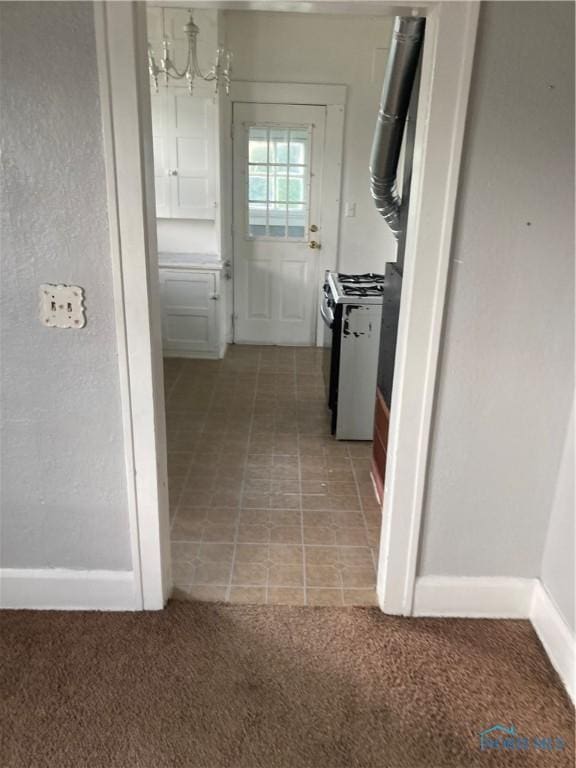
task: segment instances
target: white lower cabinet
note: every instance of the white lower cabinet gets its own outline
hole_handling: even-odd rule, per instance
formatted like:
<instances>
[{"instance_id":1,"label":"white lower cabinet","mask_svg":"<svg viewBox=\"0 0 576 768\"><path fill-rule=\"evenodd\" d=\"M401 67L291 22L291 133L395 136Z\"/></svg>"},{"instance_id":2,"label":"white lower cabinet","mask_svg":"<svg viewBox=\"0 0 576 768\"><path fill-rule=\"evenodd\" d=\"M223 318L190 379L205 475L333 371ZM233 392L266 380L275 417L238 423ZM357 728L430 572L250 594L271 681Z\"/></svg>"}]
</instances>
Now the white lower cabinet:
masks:
<instances>
[{"instance_id":1,"label":"white lower cabinet","mask_svg":"<svg viewBox=\"0 0 576 768\"><path fill-rule=\"evenodd\" d=\"M170 269L160 268L160 280L163 350L164 356L220 358L219 327L220 271L202 271L192 268Z\"/></svg>"}]
</instances>

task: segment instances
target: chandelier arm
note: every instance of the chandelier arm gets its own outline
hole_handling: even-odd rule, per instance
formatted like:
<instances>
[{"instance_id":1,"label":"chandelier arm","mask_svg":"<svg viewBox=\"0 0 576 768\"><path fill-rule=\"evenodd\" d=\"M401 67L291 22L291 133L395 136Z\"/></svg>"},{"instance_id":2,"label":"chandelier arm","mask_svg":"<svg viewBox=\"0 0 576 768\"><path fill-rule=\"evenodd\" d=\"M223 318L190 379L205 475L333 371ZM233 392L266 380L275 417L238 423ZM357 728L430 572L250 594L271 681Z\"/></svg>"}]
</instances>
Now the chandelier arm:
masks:
<instances>
[{"instance_id":1,"label":"chandelier arm","mask_svg":"<svg viewBox=\"0 0 576 768\"><path fill-rule=\"evenodd\" d=\"M231 53L223 48L217 48L215 63L209 71L203 72L198 61L197 44L198 27L193 23L192 14L184 29L188 39L187 55L184 69L179 70L170 55L170 44L167 38L163 36L163 53L158 66L155 61L152 46L148 44L148 69L156 90L158 90L158 79L162 74L166 79L166 85L169 79L178 80L187 79L190 92L192 94L194 78L197 77L206 82L216 82L216 93L218 93L220 83L224 84L227 95L230 91L231 71ZM164 14L163 16L163 33L164 29Z\"/></svg>"},{"instance_id":2,"label":"chandelier arm","mask_svg":"<svg viewBox=\"0 0 576 768\"><path fill-rule=\"evenodd\" d=\"M186 65L184 69L180 73L172 59L169 59L169 63L172 71L169 69L164 70L165 74L166 74L173 79L182 79L187 76L187 74L190 68L191 58L191 52L189 47L186 61Z\"/></svg>"},{"instance_id":3,"label":"chandelier arm","mask_svg":"<svg viewBox=\"0 0 576 768\"><path fill-rule=\"evenodd\" d=\"M195 75L208 82L215 80L217 76L215 67L212 68L208 73L204 74L201 69L198 60L196 46L189 48L189 54L191 55L193 70Z\"/></svg>"}]
</instances>

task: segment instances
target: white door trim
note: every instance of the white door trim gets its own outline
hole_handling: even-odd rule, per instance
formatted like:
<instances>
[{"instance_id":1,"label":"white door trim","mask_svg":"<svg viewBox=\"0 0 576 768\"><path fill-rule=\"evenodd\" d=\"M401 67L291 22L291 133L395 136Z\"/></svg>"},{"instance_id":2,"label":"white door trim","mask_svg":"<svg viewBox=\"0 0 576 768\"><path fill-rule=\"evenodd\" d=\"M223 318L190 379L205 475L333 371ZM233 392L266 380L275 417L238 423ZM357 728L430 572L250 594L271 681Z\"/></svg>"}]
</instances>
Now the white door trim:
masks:
<instances>
[{"instance_id":1,"label":"white door trim","mask_svg":"<svg viewBox=\"0 0 576 768\"><path fill-rule=\"evenodd\" d=\"M250 81L237 81L232 83L230 97L232 104L229 120L233 120L233 104L238 103L250 103L322 106L326 108L325 136L324 141L324 161L322 185L322 209L328 214L323 218L322 229L322 248L319 252L317 268L318 302L320 302L321 277L326 270L336 270L339 243L344 127L347 92L347 85L319 84L277 83ZM318 310L316 324L316 346L323 346L324 330L323 321ZM223 214L222 227L233 232L233 220L228 221ZM325 198L329 195L336 195L331 206ZM338 158L337 162L331 164L325 160L330 157ZM235 246L233 234L232 239L232 259L235 259L234 250ZM224 135L231 136L232 123ZM230 147L230 157L234 156Z\"/></svg>"},{"instance_id":2,"label":"white door trim","mask_svg":"<svg viewBox=\"0 0 576 768\"><path fill-rule=\"evenodd\" d=\"M345 106L346 102L347 86L334 84L317 84L281 83L250 81L235 81L231 84L230 97L232 102L248 102L278 104L289 104L317 106L339 105Z\"/></svg>"},{"instance_id":3,"label":"white door trim","mask_svg":"<svg viewBox=\"0 0 576 768\"><path fill-rule=\"evenodd\" d=\"M479 3L424 3L377 0L328 2L318 1L291 5L291 9L312 12L394 13L416 9L428 17L424 50L402 305L401 309L389 446L378 586L379 604L388 613L411 614L428 456L429 438L459 169L479 7ZM110 140L104 145L109 175L109 206L111 218L117 218L118 236L111 246L119 284L114 298L120 337L125 337L125 352L120 344L121 359L128 476L134 487L130 518L135 570L140 562L143 608L161 608L169 587L169 567L165 429L163 407L163 388L160 376L161 344L154 210L151 121L146 63L145 4L122 2L96 3L97 43L101 75L108 84L109 94L102 102L103 119L110 122ZM258 6L263 10L283 10L287 5L271 0ZM215 0L202 5L215 8L234 7ZM278 98L278 84L269 85L275 94ZM343 109L341 103L330 108Z\"/></svg>"},{"instance_id":4,"label":"white door trim","mask_svg":"<svg viewBox=\"0 0 576 768\"><path fill-rule=\"evenodd\" d=\"M132 565L135 576L135 609L162 609L168 596L170 567L165 426L154 189L153 182L152 132L148 75L146 69L146 25L144 5L130 2L94 3L96 43L98 59L113 273L128 496L128 509L132 548Z\"/></svg>"},{"instance_id":5,"label":"white door trim","mask_svg":"<svg viewBox=\"0 0 576 768\"><path fill-rule=\"evenodd\" d=\"M392 401L377 588L379 603L384 612L410 616L412 610L429 453L429 444L454 216L455 205L479 10L479 2L464 3L440 3L431 10L427 18L417 119L410 205Z\"/></svg>"}]
</instances>

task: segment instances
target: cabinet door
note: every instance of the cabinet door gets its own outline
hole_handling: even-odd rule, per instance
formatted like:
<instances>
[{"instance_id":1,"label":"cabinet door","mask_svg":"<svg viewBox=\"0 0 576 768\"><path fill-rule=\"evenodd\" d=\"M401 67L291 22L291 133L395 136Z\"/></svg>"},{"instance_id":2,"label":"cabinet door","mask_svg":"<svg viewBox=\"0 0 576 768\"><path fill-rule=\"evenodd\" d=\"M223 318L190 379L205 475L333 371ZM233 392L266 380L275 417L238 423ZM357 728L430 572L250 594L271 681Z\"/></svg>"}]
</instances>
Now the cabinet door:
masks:
<instances>
[{"instance_id":1,"label":"cabinet door","mask_svg":"<svg viewBox=\"0 0 576 768\"><path fill-rule=\"evenodd\" d=\"M170 162L171 148L169 138L169 127L168 102L166 92L162 89L159 93L151 92L151 99L154 166L156 207L156 216L160 218L166 218L171 216L170 203Z\"/></svg>"},{"instance_id":2,"label":"cabinet door","mask_svg":"<svg viewBox=\"0 0 576 768\"><path fill-rule=\"evenodd\" d=\"M218 348L217 325L216 276L212 273L189 270L160 270L161 303L162 309L163 345L166 351L188 353L217 353Z\"/></svg>"},{"instance_id":3,"label":"cabinet door","mask_svg":"<svg viewBox=\"0 0 576 768\"><path fill-rule=\"evenodd\" d=\"M170 101L169 112L172 118L171 137L171 146L173 174L170 178L171 216L177 218L214 219L216 215L216 180L217 172L215 150L215 106L212 99L197 95L192 96L182 89L170 89L168 96Z\"/></svg>"}]
</instances>

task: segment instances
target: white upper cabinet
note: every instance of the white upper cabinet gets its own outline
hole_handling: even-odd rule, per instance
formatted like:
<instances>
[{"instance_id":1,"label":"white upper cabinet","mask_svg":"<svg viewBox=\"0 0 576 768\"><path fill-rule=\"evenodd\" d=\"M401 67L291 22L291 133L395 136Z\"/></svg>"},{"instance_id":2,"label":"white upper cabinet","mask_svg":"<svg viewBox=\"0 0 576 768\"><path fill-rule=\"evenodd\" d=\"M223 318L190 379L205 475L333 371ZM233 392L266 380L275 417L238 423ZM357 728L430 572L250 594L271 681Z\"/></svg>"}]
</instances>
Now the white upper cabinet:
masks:
<instances>
[{"instance_id":1,"label":"white upper cabinet","mask_svg":"<svg viewBox=\"0 0 576 768\"><path fill-rule=\"evenodd\" d=\"M151 95L153 131L157 217L165 218L215 219L216 215L217 197L216 127L215 105L212 98L198 95L190 95L185 88L164 87Z\"/></svg>"},{"instance_id":2,"label":"white upper cabinet","mask_svg":"<svg viewBox=\"0 0 576 768\"><path fill-rule=\"evenodd\" d=\"M163 91L152 94L151 103L153 134L153 148L155 181L156 213L157 217L166 218L171 217L170 194L170 164L166 101L166 93Z\"/></svg>"},{"instance_id":3,"label":"white upper cabinet","mask_svg":"<svg viewBox=\"0 0 576 768\"><path fill-rule=\"evenodd\" d=\"M214 98L214 83L203 83L199 77L194 80L194 93L190 96L186 80L171 80L167 87L162 74L159 79L159 92L151 91L157 217L215 220L218 199L217 108ZM158 63L162 54L162 41L165 36L170 46L170 55L179 70L183 67L187 57L187 42L183 28L190 14L186 8L162 8L149 5L147 9L148 39ZM218 45L217 12L212 10L194 11L194 19L200 29L198 40L198 56L202 72L211 69Z\"/></svg>"}]
</instances>

